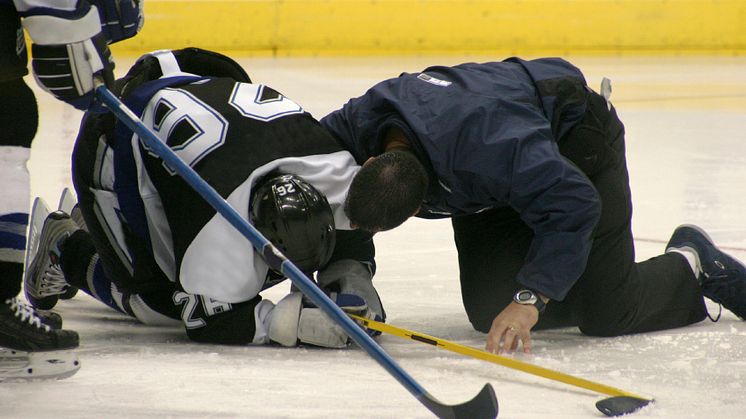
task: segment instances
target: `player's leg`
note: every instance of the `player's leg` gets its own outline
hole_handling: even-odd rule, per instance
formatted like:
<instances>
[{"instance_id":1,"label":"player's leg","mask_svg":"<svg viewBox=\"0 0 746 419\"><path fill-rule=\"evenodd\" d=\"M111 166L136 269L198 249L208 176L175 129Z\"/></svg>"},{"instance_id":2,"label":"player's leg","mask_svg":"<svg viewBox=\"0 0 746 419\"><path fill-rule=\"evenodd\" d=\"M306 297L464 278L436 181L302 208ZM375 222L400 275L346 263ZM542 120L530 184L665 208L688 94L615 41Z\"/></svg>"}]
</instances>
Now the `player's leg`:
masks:
<instances>
[{"instance_id":1,"label":"player's leg","mask_svg":"<svg viewBox=\"0 0 746 419\"><path fill-rule=\"evenodd\" d=\"M13 297L0 302L0 381L13 380L43 379L52 378L59 379L68 377L76 373L80 367L76 353L72 349L77 348L79 344L79 338L76 332L68 330L54 329L42 322L33 308L17 297Z\"/></svg>"},{"instance_id":2,"label":"player's leg","mask_svg":"<svg viewBox=\"0 0 746 419\"><path fill-rule=\"evenodd\" d=\"M136 294L120 291L106 273L91 234L73 221L69 215L61 211L57 211L50 213L38 210L39 200L35 202L31 226L41 224L39 237L31 240L38 243L30 253L33 255L27 271L25 286L27 299L37 307L48 309L53 307L70 286L80 290L118 311L136 318L144 324L159 325L179 324L179 314L172 299L173 287L164 290L158 289L142 294ZM94 225L94 231L101 227Z\"/></svg>"},{"instance_id":3,"label":"player's leg","mask_svg":"<svg viewBox=\"0 0 746 419\"><path fill-rule=\"evenodd\" d=\"M74 148L72 161L73 181L78 197L78 204L73 204L72 215L80 229L70 236L61 247L61 265L67 282L114 309L136 318L143 323L156 325L179 324L180 314L172 299L174 287L168 280L158 281L158 285L139 287L131 285L139 282L136 277L145 277L145 284L152 278L147 270L136 269L133 265L133 257L125 239L123 230L127 228L119 219L118 200L114 190L113 150L100 135L106 130L102 124L113 123L113 120L94 116L83 124Z\"/></svg>"},{"instance_id":4,"label":"player's leg","mask_svg":"<svg viewBox=\"0 0 746 419\"><path fill-rule=\"evenodd\" d=\"M30 306L17 297L21 287L30 202L30 180L26 164L30 154L31 143L36 133L38 122L38 112L35 97L23 78L27 71L26 51L19 19L12 6L0 6L0 189L2 193L0 200L0 381L9 380L45 378L63 378L74 374L80 367L73 349L78 346L78 335L74 331L60 330L61 320L57 315L41 316Z\"/></svg>"},{"instance_id":5,"label":"player's leg","mask_svg":"<svg viewBox=\"0 0 746 419\"><path fill-rule=\"evenodd\" d=\"M33 203L26 273L24 283L26 298L37 308L52 309L69 288L82 289L83 291L113 308L118 309L111 298L111 282L103 272L97 252L90 234L73 221L70 215L60 210L50 213L44 201L38 198Z\"/></svg>"},{"instance_id":6,"label":"player's leg","mask_svg":"<svg viewBox=\"0 0 746 419\"><path fill-rule=\"evenodd\" d=\"M19 18L11 6L0 6L0 189L2 193L0 200L0 301L14 297L20 292L30 201L30 179L26 164L30 156L30 148L38 126L38 111L34 94L22 78L27 72L27 57Z\"/></svg>"},{"instance_id":7,"label":"player's leg","mask_svg":"<svg viewBox=\"0 0 746 419\"><path fill-rule=\"evenodd\" d=\"M168 325L179 324L179 312L172 299L173 287L165 289L155 289L143 294L123 292L108 277L93 241L92 235L73 221L69 215L61 211L49 213L44 206L43 201L36 199L32 218L32 230L40 231L31 240L32 245L29 252L31 256L25 282L26 297L36 307L47 309L54 307L70 286L80 289L113 309L136 318L144 324L157 325Z\"/></svg>"},{"instance_id":8,"label":"player's leg","mask_svg":"<svg viewBox=\"0 0 746 419\"><path fill-rule=\"evenodd\" d=\"M114 282L118 285L124 285L131 283L135 274L131 256L122 230L126 228L119 216L118 201L114 188L113 150L107 143L103 135L106 129L101 125L107 123L113 124L113 120L102 116L89 114L81 125L81 129L75 144L72 157L72 178L78 200L77 206L81 215L88 234L79 233L69 248L78 253L74 259L81 265L69 269L76 274L74 281L94 294L101 290L102 301L109 303L104 296L104 288L110 288L104 282L85 285L85 272L100 271L109 283ZM93 266L88 266L83 255L96 253L98 261ZM88 280L96 279L100 275L96 275ZM118 288L126 290L126 285Z\"/></svg>"},{"instance_id":9,"label":"player's leg","mask_svg":"<svg viewBox=\"0 0 746 419\"><path fill-rule=\"evenodd\" d=\"M24 288L26 299L37 309L50 310L55 306L60 296L65 294L70 287L64 276L61 266L62 246L79 228L68 215L60 211L50 212L44 200L37 198L33 205L29 233L24 280Z\"/></svg>"},{"instance_id":10,"label":"player's leg","mask_svg":"<svg viewBox=\"0 0 746 419\"><path fill-rule=\"evenodd\" d=\"M60 197L58 204L58 210L70 215L77 226L87 231L78 206L77 205L77 201L71 189L69 188L64 188ZM78 288L70 285L65 293L59 296L60 299L65 300L71 299L77 294Z\"/></svg>"},{"instance_id":11,"label":"player's leg","mask_svg":"<svg viewBox=\"0 0 746 419\"><path fill-rule=\"evenodd\" d=\"M127 267L118 265L119 260L115 258L108 258L111 265L107 272L102 262L101 253L108 255L116 253L108 241L104 227L97 223L91 227L87 225L81 227L81 221L75 222L69 215L62 211L56 211L50 214L46 206L37 200L34 205L34 213L29 244L28 268L25 280L26 298L37 307L48 309L53 307L71 286L80 289L114 309L122 311L121 306L115 302L112 292L113 286L109 272L113 272L121 277L131 276L131 271ZM89 141L77 141L73 156L73 180L83 193L82 206L93 213L93 190L98 186L93 181L94 173L101 173L101 162L98 158L105 160L109 157L105 153L108 148L104 143L101 148L97 137ZM71 207L69 202L62 206ZM100 249L95 245L98 241ZM98 155L101 150L104 155Z\"/></svg>"}]
</instances>

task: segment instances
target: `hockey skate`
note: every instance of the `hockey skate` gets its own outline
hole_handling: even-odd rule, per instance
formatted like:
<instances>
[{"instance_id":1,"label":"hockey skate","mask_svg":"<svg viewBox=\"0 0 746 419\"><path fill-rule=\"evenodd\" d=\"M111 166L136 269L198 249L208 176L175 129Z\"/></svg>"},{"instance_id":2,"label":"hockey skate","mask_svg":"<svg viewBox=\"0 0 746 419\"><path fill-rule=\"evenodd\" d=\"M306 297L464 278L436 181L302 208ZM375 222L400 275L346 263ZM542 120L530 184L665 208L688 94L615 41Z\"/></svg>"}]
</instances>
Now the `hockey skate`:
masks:
<instances>
[{"instance_id":1,"label":"hockey skate","mask_svg":"<svg viewBox=\"0 0 746 419\"><path fill-rule=\"evenodd\" d=\"M37 311L36 313L42 322L48 326L53 329L62 329L62 319L60 315L56 313L52 312L47 312Z\"/></svg>"},{"instance_id":2,"label":"hockey skate","mask_svg":"<svg viewBox=\"0 0 746 419\"><path fill-rule=\"evenodd\" d=\"M54 307L59 299L69 288L59 264L60 254L59 245L78 228L68 215L60 211L56 211L50 214L43 200L39 198L34 201L29 232L24 279L24 287L26 299L37 309L48 310Z\"/></svg>"},{"instance_id":3,"label":"hockey skate","mask_svg":"<svg viewBox=\"0 0 746 419\"><path fill-rule=\"evenodd\" d=\"M81 366L76 354L72 349L77 348L79 344L79 338L77 332L66 330L58 330L44 324L33 308L16 298L12 298L0 302L0 381L15 380L48 379L60 379L68 377L76 373Z\"/></svg>"},{"instance_id":4,"label":"hockey skate","mask_svg":"<svg viewBox=\"0 0 746 419\"><path fill-rule=\"evenodd\" d=\"M86 225L76 199L73 192L68 188L64 188L60 198L58 206L58 210L70 215L73 220L78 226L80 228L87 231Z\"/></svg>"},{"instance_id":5,"label":"hockey skate","mask_svg":"<svg viewBox=\"0 0 746 419\"><path fill-rule=\"evenodd\" d=\"M698 260L699 272L694 272L702 289L704 296L725 307L742 319L746 319L746 266L734 258L717 248L708 234L698 227L693 225L682 225L675 230L666 247L666 251L677 250L694 252Z\"/></svg>"},{"instance_id":6,"label":"hockey skate","mask_svg":"<svg viewBox=\"0 0 746 419\"><path fill-rule=\"evenodd\" d=\"M59 200L58 206L58 210L69 214L78 227L87 230L79 207L72 191L68 188L64 188ZM64 293L58 297L64 301L72 298L78 293L78 288L70 285L65 293Z\"/></svg>"}]
</instances>

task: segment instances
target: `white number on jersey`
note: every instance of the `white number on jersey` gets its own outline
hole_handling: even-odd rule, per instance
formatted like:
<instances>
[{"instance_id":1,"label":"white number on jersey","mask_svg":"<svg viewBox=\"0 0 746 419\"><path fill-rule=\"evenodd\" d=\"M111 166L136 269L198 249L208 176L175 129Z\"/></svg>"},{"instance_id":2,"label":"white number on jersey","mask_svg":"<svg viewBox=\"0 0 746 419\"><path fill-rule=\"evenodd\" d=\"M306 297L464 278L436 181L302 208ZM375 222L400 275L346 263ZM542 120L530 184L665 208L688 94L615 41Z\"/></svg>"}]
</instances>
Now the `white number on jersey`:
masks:
<instances>
[{"instance_id":1,"label":"white number on jersey","mask_svg":"<svg viewBox=\"0 0 746 419\"><path fill-rule=\"evenodd\" d=\"M163 89L156 94L144 112L142 119L146 125L151 126L161 140L168 139L179 143L171 148L182 160L192 167L212 151L224 144L229 123L219 112L190 93L180 89ZM277 92L262 85L236 83L227 103L237 109L242 116L266 122L285 116L295 114L301 114L305 111L299 105ZM172 175L176 173L169 169L164 162L164 166ZM148 150L151 155L157 157L152 151Z\"/></svg>"},{"instance_id":2,"label":"white number on jersey","mask_svg":"<svg viewBox=\"0 0 746 419\"><path fill-rule=\"evenodd\" d=\"M178 127L178 138L179 144L171 148L184 161L191 166L195 165L210 152L224 144L228 127L228 123L220 113L188 92L177 89L166 89L159 91L143 113L142 119L145 124L152 127L154 131L162 141L171 137ZM165 168L173 175L175 173L164 164ZM157 157L152 151L148 151L152 156Z\"/></svg>"},{"instance_id":3,"label":"white number on jersey","mask_svg":"<svg viewBox=\"0 0 746 419\"><path fill-rule=\"evenodd\" d=\"M173 296L173 300L176 305L181 305L183 304L181 316L186 328L190 329L202 327L206 325L206 322L202 319L198 317L195 318L194 313L199 301L198 297L195 295L182 292L176 292Z\"/></svg>"},{"instance_id":4,"label":"white number on jersey","mask_svg":"<svg viewBox=\"0 0 746 419\"><path fill-rule=\"evenodd\" d=\"M218 314L230 311L232 308L231 304L219 301L209 298L184 292L176 292L173 296L173 300L176 305L183 305L181 316L186 328L191 329L202 327L207 324L206 320L201 317L197 314L195 314L196 310L200 303L202 304L201 311L208 317Z\"/></svg>"},{"instance_id":5,"label":"white number on jersey","mask_svg":"<svg viewBox=\"0 0 746 419\"><path fill-rule=\"evenodd\" d=\"M263 85L237 83L234 88L229 101L229 104L238 110L242 115L246 117L263 121L268 121L288 115L303 113L303 109L297 104L276 91L270 89L266 89Z\"/></svg>"}]
</instances>

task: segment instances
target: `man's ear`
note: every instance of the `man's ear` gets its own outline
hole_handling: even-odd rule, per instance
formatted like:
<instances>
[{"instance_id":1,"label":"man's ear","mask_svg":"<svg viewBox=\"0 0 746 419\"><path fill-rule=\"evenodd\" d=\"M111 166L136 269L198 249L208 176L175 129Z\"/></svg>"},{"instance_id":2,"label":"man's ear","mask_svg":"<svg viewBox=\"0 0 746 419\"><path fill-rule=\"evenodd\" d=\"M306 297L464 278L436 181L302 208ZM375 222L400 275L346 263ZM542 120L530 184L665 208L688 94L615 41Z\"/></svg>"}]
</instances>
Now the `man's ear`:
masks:
<instances>
[{"instance_id":1,"label":"man's ear","mask_svg":"<svg viewBox=\"0 0 746 419\"><path fill-rule=\"evenodd\" d=\"M371 156L363 163L362 167L364 167L376 159L376 156Z\"/></svg>"}]
</instances>

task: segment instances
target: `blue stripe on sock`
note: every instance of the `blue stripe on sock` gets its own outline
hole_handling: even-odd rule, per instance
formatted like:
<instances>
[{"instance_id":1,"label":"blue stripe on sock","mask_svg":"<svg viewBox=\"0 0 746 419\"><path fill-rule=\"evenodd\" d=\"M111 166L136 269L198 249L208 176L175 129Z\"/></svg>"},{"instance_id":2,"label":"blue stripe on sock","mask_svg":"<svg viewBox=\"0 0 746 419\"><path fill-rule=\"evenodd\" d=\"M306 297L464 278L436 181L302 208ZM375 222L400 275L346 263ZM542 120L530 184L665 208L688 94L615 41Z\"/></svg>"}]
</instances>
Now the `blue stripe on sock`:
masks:
<instances>
[{"instance_id":1,"label":"blue stripe on sock","mask_svg":"<svg viewBox=\"0 0 746 419\"><path fill-rule=\"evenodd\" d=\"M7 222L26 225L27 227L29 220L29 213L10 213L8 214L4 214L0 215L0 222Z\"/></svg>"},{"instance_id":2,"label":"blue stripe on sock","mask_svg":"<svg viewBox=\"0 0 746 419\"><path fill-rule=\"evenodd\" d=\"M22 235L12 234L0 231L0 249L10 249L22 251L25 250L26 242L26 237Z\"/></svg>"},{"instance_id":3,"label":"blue stripe on sock","mask_svg":"<svg viewBox=\"0 0 746 419\"><path fill-rule=\"evenodd\" d=\"M25 250L26 242L26 232L28 225L29 215L26 213L13 213L0 215L0 249Z\"/></svg>"}]
</instances>

